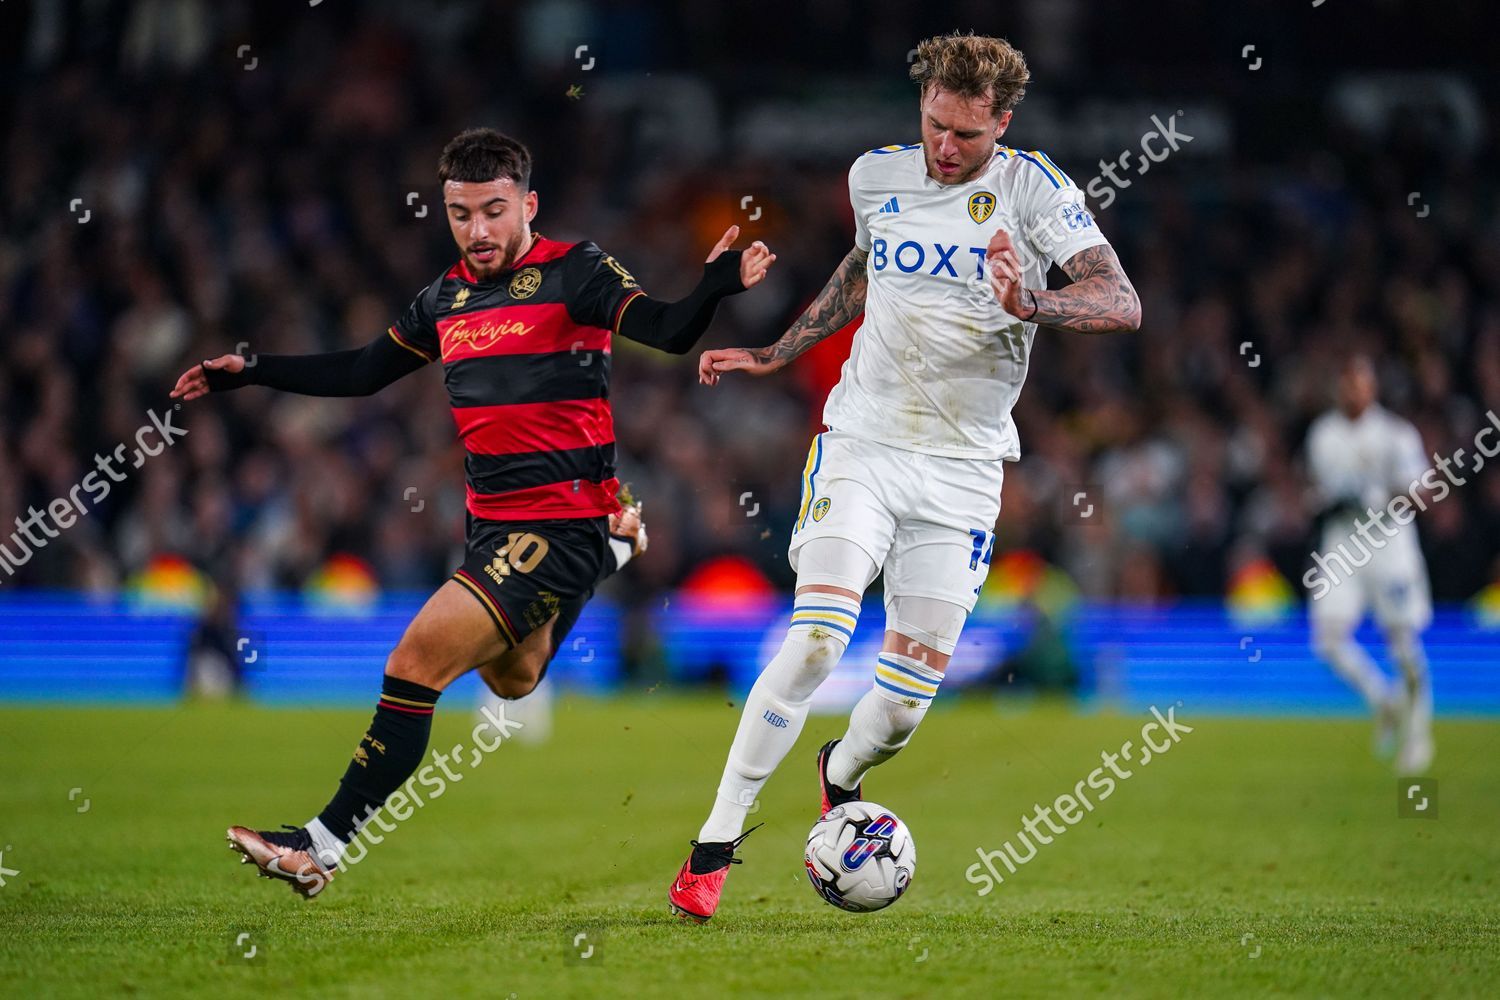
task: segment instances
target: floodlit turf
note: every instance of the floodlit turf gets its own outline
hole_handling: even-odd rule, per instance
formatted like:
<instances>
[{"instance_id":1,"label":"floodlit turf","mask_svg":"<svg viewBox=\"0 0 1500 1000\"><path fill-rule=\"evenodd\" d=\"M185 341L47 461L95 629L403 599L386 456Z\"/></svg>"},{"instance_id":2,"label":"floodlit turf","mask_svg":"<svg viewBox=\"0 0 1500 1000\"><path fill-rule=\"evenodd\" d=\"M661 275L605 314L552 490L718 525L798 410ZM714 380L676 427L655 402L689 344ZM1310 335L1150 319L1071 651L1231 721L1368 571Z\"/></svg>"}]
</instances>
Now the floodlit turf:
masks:
<instances>
[{"instance_id":1,"label":"floodlit turf","mask_svg":"<svg viewBox=\"0 0 1500 1000\"><path fill-rule=\"evenodd\" d=\"M844 722L815 717L754 818L767 824L749 840L718 918L701 928L671 918L663 896L707 807L738 713L722 699L675 700L657 694L612 701L563 700L552 740L541 747L506 742L310 904L237 864L222 840L226 825L302 822L323 805L369 713L202 706L155 710L0 708L0 862L10 873L0 891L0 980L7 996L316 993L323 996L703 996L734 995L1031 996L1102 992L1136 995L1455 995L1489 993L1500 973L1500 725L1448 720L1438 726L1438 819L1398 819L1396 780L1370 756L1368 727L1356 721L1224 719L1177 712L1194 729L984 898L964 877L976 854L1016 835L1022 813L1071 789L1150 717L964 701L936 708L909 750L866 780L867 793L898 811L914 832L920 859L912 890L887 912L849 916L818 900L802 873L801 848L817 804L810 757ZM437 742L467 740L472 721L465 709L440 706Z\"/></svg>"}]
</instances>

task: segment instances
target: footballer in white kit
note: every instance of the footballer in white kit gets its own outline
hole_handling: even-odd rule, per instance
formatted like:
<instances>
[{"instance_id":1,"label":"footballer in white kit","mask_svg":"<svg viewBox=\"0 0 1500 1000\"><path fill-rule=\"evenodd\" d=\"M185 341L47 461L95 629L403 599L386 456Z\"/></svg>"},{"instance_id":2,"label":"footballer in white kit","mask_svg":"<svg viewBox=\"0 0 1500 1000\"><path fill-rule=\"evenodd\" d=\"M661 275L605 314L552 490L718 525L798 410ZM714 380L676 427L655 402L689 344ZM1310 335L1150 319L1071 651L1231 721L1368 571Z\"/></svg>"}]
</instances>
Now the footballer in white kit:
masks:
<instances>
[{"instance_id":1,"label":"footballer in white kit","mask_svg":"<svg viewBox=\"0 0 1500 1000\"><path fill-rule=\"evenodd\" d=\"M1321 542L1311 570L1303 577L1312 597L1309 610L1315 651L1363 697L1377 719L1380 743L1400 737L1396 766L1402 774L1421 774L1430 765L1434 751L1431 733L1431 696L1426 659L1420 636L1432 619L1429 583L1410 500L1398 502L1401 516L1388 509L1394 498L1421 495L1420 485L1430 468L1416 427L1378 405L1375 369L1367 357L1355 356L1344 367L1339 376L1339 407L1320 416L1308 432L1307 463L1321 506ZM1403 674L1399 683L1391 683L1353 636L1356 628L1370 611L1385 636L1389 651Z\"/></svg>"},{"instance_id":2,"label":"footballer in white kit","mask_svg":"<svg viewBox=\"0 0 1500 1000\"><path fill-rule=\"evenodd\" d=\"M1005 462L1021 455L1011 410L1021 390L1038 325L1095 334L1139 327L1139 299L1073 181L1045 154L999 144L1029 78L1023 55L1002 39L954 34L921 42L910 76L920 84L921 144L879 147L857 158L848 175L856 223L854 246L814 302L776 343L766 348L706 351L700 360L700 381L712 386L727 371L769 375L864 313L839 382L830 394L802 476L801 503L789 550L798 585L787 638L750 691L711 812L668 894L676 913L701 923L713 916L756 795L800 735L814 690L828 677L852 638L866 587L884 574L886 640L872 668L872 687L853 710L845 737L825 744L817 756L822 811L861 798L861 778L903 748L931 704L990 563ZM1047 269L1056 262L1073 281L1063 289L1046 290Z\"/></svg>"}]
</instances>

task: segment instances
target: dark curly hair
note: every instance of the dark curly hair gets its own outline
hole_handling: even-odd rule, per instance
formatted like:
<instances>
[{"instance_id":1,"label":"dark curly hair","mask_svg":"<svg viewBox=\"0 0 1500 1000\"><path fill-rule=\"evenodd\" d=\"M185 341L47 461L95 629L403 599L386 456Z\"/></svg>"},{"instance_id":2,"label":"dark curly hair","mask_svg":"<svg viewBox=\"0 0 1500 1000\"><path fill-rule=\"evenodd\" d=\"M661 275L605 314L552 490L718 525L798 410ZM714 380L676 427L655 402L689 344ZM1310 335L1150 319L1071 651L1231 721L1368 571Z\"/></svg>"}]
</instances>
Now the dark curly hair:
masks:
<instances>
[{"instance_id":1,"label":"dark curly hair","mask_svg":"<svg viewBox=\"0 0 1500 1000\"><path fill-rule=\"evenodd\" d=\"M493 129L487 128L473 128L461 132L446 145L439 160L438 173L440 184L450 181L473 183L482 183L506 177L513 179L520 190L528 190L532 163L531 153L522 143Z\"/></svg>"}]
</instances>

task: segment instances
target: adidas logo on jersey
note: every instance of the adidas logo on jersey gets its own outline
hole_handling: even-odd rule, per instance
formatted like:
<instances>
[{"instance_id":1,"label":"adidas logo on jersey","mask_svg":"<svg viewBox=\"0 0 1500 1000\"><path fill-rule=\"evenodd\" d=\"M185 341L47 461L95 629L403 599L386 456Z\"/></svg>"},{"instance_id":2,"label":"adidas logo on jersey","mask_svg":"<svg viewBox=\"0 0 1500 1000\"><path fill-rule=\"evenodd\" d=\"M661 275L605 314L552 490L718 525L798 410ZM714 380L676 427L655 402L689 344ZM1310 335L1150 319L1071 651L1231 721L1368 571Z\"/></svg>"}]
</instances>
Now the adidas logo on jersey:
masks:
<instances>
[{"instance_id":1,"label":"adidas logo on jersey","mask_svg":"<svg viewBox=\"0 0 1500 1000\"><path fill-rule=\"evenodd\" d=\"M894 214L901 212L895 195L893 196L879 209L877 214L886 213Z\"/></svg>"}]
</instances>

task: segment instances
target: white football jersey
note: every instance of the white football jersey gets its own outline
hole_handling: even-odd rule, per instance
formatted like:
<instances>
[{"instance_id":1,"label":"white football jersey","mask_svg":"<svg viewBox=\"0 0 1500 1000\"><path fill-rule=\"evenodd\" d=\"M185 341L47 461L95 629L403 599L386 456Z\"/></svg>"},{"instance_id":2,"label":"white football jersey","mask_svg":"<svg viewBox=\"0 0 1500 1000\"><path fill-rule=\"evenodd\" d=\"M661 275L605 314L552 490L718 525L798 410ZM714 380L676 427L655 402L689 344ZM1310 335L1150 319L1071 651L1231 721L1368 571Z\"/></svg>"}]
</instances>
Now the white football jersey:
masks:
<instances>
[{"instance_id":1,"label":"white football jersey","mask_svg":"<svg viewBox=\"0 0 1500 1000\"><path fill-rule=\"evenodd\" d=\"M1007 314L996 301L983 265L988 242L999 228L1008 231L1023 261L1025 286L1045 289L1047 268L1089 247L1106 244L1076 185L1044 154L998 146L987 169L966 184L942 185L928 175L920 144L875 149L856 160L849 173L850 196L856 220L856 246L868 252L865 318L824 411L824 423L833 429L893 446L939 456L991 460L1020 458L1019 439L1010 414L1025 379L1035 326Z\"/></svg>"},{"instance_id":2,"label":"white football jersey","mask_svg":"<svg viewBox=\"0 0 1500 1000\"><path fill-rule=\"evenodd\" d=\"M1430 469L1421 438L1414 425L1374 403L1352 420L1340 410L1329 411L1315 420L1310 428L1308 442L1308 467L1316 489L1325 503L1351 497L1367 508L1382 509L1396 496L1409 493L1412 485ZM1361 515L1352 513L1331 518L1325 526L1325 551L1348 538ZM1403 526L1388 516L1381 521L1398 533L1389 541L1394 549L1418 550L1415 522ZM1385 537L1377 526L1372 531L1373 537Z\"/></svg>"}]
</instances>

